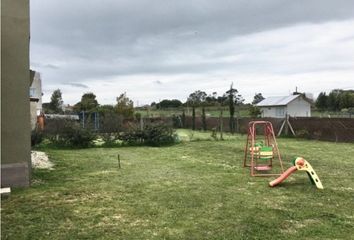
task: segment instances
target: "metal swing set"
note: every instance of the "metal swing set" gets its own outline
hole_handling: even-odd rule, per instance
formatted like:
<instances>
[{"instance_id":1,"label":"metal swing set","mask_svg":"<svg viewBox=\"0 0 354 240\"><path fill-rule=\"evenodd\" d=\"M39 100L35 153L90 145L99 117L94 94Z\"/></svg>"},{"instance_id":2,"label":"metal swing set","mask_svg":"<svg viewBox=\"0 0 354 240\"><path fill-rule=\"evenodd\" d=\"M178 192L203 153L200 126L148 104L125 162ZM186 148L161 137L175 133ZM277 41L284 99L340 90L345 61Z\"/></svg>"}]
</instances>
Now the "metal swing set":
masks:
<instances>
[{"instance_id":1,"label":"metal swing set","mask_svg":"<svg viewBox=\"0 0 354 240\"><path fill-rule=\"evenodd\" d=\"M283 165L281 157L276 140L274 130L271 122L267 121L250 121L248 127L248 131L247 140L245 148L245 154L243 164L244 167L250 167L250 172L251 176L277 176L281 175L284 171ZM279 167L275 171L273 168L273 164L275 160L279 160ZM263 136L261 135L257 135L257 129L259 133L263 132ZM256 141L263 138L263 141L258 142Z\"/></svg>"}]
</instances>

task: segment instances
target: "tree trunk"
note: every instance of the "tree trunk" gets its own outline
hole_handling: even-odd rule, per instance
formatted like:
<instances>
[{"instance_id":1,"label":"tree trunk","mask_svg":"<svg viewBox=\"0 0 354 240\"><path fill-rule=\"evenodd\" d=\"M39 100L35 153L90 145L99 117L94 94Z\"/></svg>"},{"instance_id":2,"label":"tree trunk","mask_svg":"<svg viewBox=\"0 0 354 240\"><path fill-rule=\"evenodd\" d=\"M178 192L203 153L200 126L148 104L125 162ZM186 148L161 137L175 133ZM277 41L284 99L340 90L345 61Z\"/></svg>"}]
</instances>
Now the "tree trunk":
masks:
<instances>
[{"instance_id":1,"label":"tree trunk","mask_svg":"<svg viewBox=\"0 0 354 240\"><path fill-rule=\"evenodd\" d=\"M206 116L205 112L205 108L203 106L202 111L202 120L203 130L206 131L207 129Z\"/></svg>"},{"instance_id":2,"label":"tree trunk","mask_svg":"<svg viewBox=\"0 0 354 240\"><path fill-rule=\"evenodd\" d=\"M223 140L223 110L221 106L220 110L219 123L220 139L221 140Z\"/></svg>"},{"instance_id":3,"label":"tree trunk","mask_svg":"<svg viewBox=\"0 0 354 240\"><path fill-rule=\"evenodd\" d=\"M192 106L192 130L195 130L195 106Z\"/></svg>"},{"instance_id":4,"label":"tree trunk","mask_svg":"<svg viewBox=\"0 0 354 240\"><path fill-rule=\"evenodd\" d=\"M186 123L185 121L186 119L185 111L183 108L182 117L182 128L185 128L186 126L185 122Z\"/></svg>"}]
</instances>

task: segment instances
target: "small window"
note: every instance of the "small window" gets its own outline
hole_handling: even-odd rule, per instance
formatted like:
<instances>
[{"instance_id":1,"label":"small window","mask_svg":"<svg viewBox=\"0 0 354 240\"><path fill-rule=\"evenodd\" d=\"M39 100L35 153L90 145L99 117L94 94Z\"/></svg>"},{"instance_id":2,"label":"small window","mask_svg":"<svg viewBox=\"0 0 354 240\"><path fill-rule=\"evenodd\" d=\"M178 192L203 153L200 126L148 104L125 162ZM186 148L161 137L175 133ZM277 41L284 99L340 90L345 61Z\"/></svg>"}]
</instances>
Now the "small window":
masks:
<instances>
[{"instance_id":1,"label":"small window","mask_svg":"<svg viewBox=\"0 0 354 240\"><path fill-rule=\"evenodd\" d=\"M280 108L276 108L276 116L284 116L284 108L282 107Z\"/></svg>"},{"instance_id":2,"label":"small window","mask_svg":"<svg viewBox=\"0 0 354 240\"><path fill-rule=\"evenodd\" d=\"M35 88L30 88L30 89L29 93L30 97L35 97L35 91L36 93Z\"/></svg>"}]
</instances>

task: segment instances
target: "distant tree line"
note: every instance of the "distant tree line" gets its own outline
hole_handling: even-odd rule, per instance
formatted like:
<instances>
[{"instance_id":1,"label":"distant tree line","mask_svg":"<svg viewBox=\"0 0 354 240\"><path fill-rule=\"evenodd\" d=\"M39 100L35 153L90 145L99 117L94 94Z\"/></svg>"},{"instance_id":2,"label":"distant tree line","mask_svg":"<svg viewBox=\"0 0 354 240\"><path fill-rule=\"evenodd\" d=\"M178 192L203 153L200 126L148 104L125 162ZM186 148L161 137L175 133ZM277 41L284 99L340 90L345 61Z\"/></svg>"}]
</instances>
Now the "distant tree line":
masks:
<instances>
[{"instance_id":1,"label":"distant tree line","mask_svg":"<svg viewBox=\"0 0 354 240\"><path fill-rule=\"evenodd\" d=\"M193 123L195 122L196 112L196 108L202 108L202 122L206 123L206 112L205 107L217 107L220 111L220 118L222 118L225 107L228 107L230 119L230 127L231 131L234 132L236 127L235 124L235 115L238 111L237 107L243 105L244 100L242 96L234 86L232 82L229 89L220 95L215 92L208 94L206 92L199 90L190 93L188 97L184 103L177 99L164 99L158 103L154 102L150 106L157 109L178 108L188 107L192 108ZM132 100L127 97L126 92L117 97L115 105L100 105L95 94L91 92L85 93L82 95L81 100L71 107L67 108L63 106L62 94L59 88L52 93L51 102L43 104L44 112L49 113L63 114L64 113L80 113L84 112L88 114L97 112L103 117L107 115L117 114L125 118L139 117L139 113L134 114L134 105ZM250 114L256 116L260 113L257 107L250 106ZM261 93L255 95L253 103L256 103L264 99ZM185 118L185 113L182 108L182 122ZM202 127L206 129L206 126Z\"/></svg>"},{"instance_id":2,"label":"distant tree line","mask_svg":"<svg viewBox=\"0 0 354 240\"><path fill-rule=\"evenodd\" d=\"M349 90L333 89L327 96L326 92L321 92L317 98L315 104L316 108L321 111L347 111L354 112L354 90Z\"/></svg>"},{"instance_id":3,"label":"distant tree line","mask_svg":"<svg viewBox=\"0 0 354 240\"><path fill-rule=\"evenodd\" d=\"M177 108L182 106L184 104L179 100L175 99L169 100L170 99L165 99L161 101L158 103L154 103L156 102L151 103L151 107L156 107L156 109L160 109L173 108Z\"/></svg>"},{"instance_id":4,"label":"distant tree line","mask_svg":"<svg viewBox=\"0 0 354 240\"><path fill-rule=\"evenodd\" d=\"M126 118L130 118L134 117L134 105L132 100L127 97L126 93L120 94L116 99L116 105L100 105L97 100L95 94L91 92L85 93L82 95L81 100L72 107L72 109L66 109L63 105L62 94L59 88L52 93L51 100L49 103L43 103L43 110L45 113L52 114L74 113L81 113L79 112L92 113L97 112L103 115L107 114L112 113L118 114Z\"/></svg>"},{"instance_id":5,"label":"distant tree line","mask_svg":"<svg viewBox=\"0 0 354 240\"><path fill-rule=\"evenodd\" d=\"M62 114L63 112L63 103L62 94L60 89L55 89L57 90L54 90L51 96L51 101L48 103L44 103L43 102L42 107L45 113L52 114Z\"/></svg>"},{"instance_id":6,"label":"distant tree line","mask_svg":"<svg viewBox=\"0 0 354 240\"><path fill-rule=\"evenodd\" d=\"M233 88L233 84L232 83L229 90L219 96L216 91L211 94L207 94L206 92L199 90L193 91L195 92L190 93L187 99L184 103L179 100L175 99L170 100L168 99L164 99L157 103L153 101L150 106L157 109L172 108L184 107L188 106L193 107L200 107L223 106L229 106L231 101L233 105L243 105L244 100L240 94L239 94L237 89Z\"/></svg>"},{"instance_id":7,"label":"distant tree line","mask_svg":"<svg viewBox=\"0 0 354 240\"><path fill-rule=\"evenodd\" d=\"M203 129L206 130L206 120L205 107L210 106L214 106L219 107L220 113L219 119L221 119L223 115L223 106L228 106L230 119L229 121L230 127L231 132L234 133L236 129L235 116L236 106L242 105L244 101L243 97L239 93L237 89L233 87L233 83L230 84L230 89L218 97L217 92L212 92L214 93L208 95L205 91L197 90L195 92L191 93L184 104L186 106L192 106L192 129L195 130L195 112L196 114L195 107L202 107L202 121ZM222 132L222 124L220 120L219 130Z\"/></svg>"}]
</instances>

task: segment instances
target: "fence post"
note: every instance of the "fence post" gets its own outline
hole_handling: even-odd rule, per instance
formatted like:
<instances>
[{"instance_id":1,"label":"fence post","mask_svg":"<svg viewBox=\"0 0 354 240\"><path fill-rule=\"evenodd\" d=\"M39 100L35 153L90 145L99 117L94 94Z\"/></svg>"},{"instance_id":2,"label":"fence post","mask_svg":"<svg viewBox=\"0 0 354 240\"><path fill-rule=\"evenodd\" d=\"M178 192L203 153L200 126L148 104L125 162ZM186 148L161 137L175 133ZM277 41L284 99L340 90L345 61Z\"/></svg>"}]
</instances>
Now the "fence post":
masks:
<instances>
[{"instance_id":1,"label":"fence post","mask_svg":"<svg viewBox=\"0 0 354 240\"><path fill-rule=\"evenodd\" d=\"M99 112L97 112L97 130L99 130L100 126L99 116Z\"/></svg>"},{"instance_id":2,"label":"fence post","mask_svg":"<svg viewBox=\"0 0 354 240\"><path fill-rule=\"evenodd\" d=\"M86 112L82 111L83 116L82 121L82 127L85 128L85 113Z\"/></svg>"},{"instance_id":3,"label":"fence post","mask_svg":"<svg viewBox=\"0 0 354 240\"><path fill-rule=\"evenodd\" d=\"M143 118L144 117L140 116L140 130L143 131L144 127L144 123Z\"/></svg>"},{"instance_id":4,"label":"fence post","mask_svg":"<svg viewBox=\"0 0 354 240\"><path fill-rule=\"evenodd\" d=\"M223 110L224 109L220 108L219 124L220 136L220 140L223 140Z\"/></svg>"}]
</instances>

